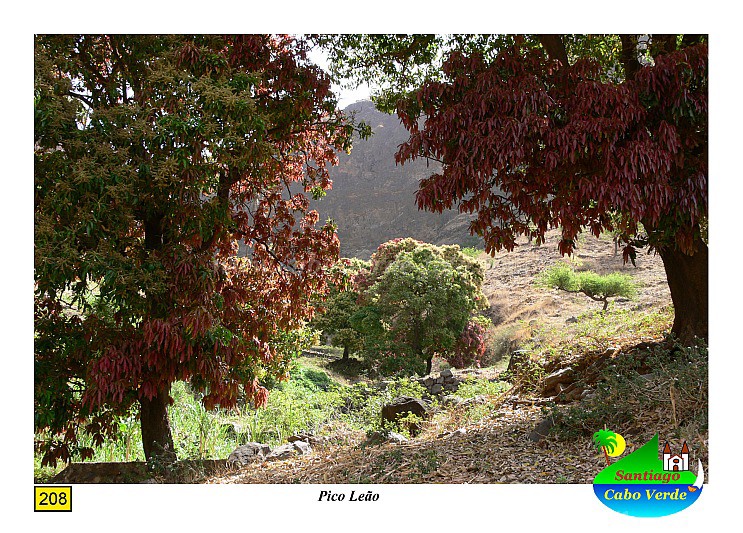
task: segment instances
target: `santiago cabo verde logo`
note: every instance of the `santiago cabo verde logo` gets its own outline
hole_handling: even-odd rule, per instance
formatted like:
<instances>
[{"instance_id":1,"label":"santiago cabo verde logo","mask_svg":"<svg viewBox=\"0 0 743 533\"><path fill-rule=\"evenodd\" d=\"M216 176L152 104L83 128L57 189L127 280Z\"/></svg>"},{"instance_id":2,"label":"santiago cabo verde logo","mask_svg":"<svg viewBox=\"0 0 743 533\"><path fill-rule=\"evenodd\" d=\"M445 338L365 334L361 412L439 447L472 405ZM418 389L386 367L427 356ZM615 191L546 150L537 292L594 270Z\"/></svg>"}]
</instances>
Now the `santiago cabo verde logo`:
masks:
<instances>
[{"instance_id":1,"label":"santiago cabo verde logo","mask_svg":"<svg viewBox=\"0 0 743 533\"><path fill-rule=\"evenodd\" d=\"M593 441L603 452L608 465L594 479L594 492L602 503L613 510L623 514L639 517L655 517L666 516L680 511L692 505L699 497L703 489L704 470L700 459L698 463L696 476L689 468L689 449L685 441L679 453L674 453L668 443L665 444L659 458L659 439L657 434L646 444L625 457L611 464L610 457L617 457L624 452L626 444L622 436L612 431L602 430L594 434Z\"/></svg>"}]
</instances>

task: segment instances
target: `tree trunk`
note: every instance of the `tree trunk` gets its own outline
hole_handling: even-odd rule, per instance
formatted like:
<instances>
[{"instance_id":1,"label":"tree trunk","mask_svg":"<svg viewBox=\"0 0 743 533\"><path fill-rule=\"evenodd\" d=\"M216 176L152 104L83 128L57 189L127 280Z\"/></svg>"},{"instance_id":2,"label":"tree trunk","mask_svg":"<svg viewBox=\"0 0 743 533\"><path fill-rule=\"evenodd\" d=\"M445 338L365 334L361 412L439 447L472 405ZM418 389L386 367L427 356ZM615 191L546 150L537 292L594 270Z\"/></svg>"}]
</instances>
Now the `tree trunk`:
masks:
<instances>
[{"instance_id":1,"label":"tree trunk","mask_svg":"<svg viewBox=\"0 0 743 533\"><path fill-rule=\"evenodd\" d=\"M148 462L154 461L160 464L168 464L176 460L176 455L169 423L167 409L169 394L169 389L159 391L157 395L151 399L145 397L140 399L140 413L142 440L145 456ZM145 249L151 252L162 249L164 239L163 224L164 216L161 212L143 220L145 229ZM150 304L150 314L154 317L166 317L165 306L157 294L147 294Z\"/></svg>"},{"instance_id":2,"label":"tree trunk","mask_svg":"<svg viewBox=\"0 0 743 533\"><path fill-rule=\"evenodd\" d=\"M431 356L426 359L427 368L426 369L426 375L430 375L432 368L432 356Z\"/></svg>"},{"instance_id":3,"label":"tree trunk","mask_svg":"<svg viewBox=\"0 0 743 533\"><path fill-rule=\"evenodd\" d=\"M166 464L176 461L176 455L167 412L168 398L168 391L162 391L150 400L144 398L140 399L140 412L142 439L145 456L148 462L153 461Z\"/></svg>"},{"instance_id":4,"label":"tree trunk","mask_svg":"<svg viewBox=\"0 0 743 533\"><path fill-rule=\"evenodd\" d=\"M348 345L344 345L344 349L342 359L342 361L348 361L349 357L349 353L350 351Z\"/></svg>"},{"instance_id":5,"label":"tree trunk","mask_svg":"<svg viewBox=\"0 0 743 533\"><path fill-rule=\"evenodd\" d=\"M671 247L658 250L663 261L674 307L675 315L672 332L685 345L691 344L695 337L708 340L708 246L698 238L696 253L689 255Z\"/></svg>"}]
</instances>

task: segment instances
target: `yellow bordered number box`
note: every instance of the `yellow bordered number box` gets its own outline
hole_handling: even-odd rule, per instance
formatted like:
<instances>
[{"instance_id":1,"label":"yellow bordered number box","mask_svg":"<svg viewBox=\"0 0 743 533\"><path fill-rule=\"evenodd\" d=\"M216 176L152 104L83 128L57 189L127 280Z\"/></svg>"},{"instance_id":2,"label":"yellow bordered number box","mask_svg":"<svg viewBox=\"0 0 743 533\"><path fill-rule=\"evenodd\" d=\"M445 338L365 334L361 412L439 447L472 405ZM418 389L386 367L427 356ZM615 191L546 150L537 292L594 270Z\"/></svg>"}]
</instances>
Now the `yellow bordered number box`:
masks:
<instances>
[{"instance_id":1,"label":"yellow bordered number box","mask_svg":"<svg viewBox=\"0 0 743 533\"><path fill-rule=\"evenodd\" d=\"M71 512L71 486L62 486L54 485L52 486L34 486L34 512Z\"/></svg>"}]
</instances>

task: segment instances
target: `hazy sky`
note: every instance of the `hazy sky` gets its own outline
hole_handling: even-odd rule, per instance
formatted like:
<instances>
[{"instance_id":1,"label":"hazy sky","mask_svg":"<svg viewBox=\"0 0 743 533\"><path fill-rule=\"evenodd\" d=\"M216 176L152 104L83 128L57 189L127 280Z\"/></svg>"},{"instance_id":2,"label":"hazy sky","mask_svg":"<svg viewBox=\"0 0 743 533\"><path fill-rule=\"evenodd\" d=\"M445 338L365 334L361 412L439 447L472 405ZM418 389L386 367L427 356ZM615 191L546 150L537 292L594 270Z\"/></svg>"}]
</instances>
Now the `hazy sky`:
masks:
<instances>
[{"instance_id":1,"label":"hazy sky","mask_svg":"<svg viewBox=\"0 0 743 533\"><path fill-rule=\"evenodd\" d=\"M340 108L342 109L351 104L360 100L369 99L371 92L369 86L364 84L355 89L346 89L334 83L333 88L334 92L338 95ZM327 65L328 63L326 55L322 50L316 48L309 53L310 59L318 65L327 71Z\"/></svg>"}]
</instances>

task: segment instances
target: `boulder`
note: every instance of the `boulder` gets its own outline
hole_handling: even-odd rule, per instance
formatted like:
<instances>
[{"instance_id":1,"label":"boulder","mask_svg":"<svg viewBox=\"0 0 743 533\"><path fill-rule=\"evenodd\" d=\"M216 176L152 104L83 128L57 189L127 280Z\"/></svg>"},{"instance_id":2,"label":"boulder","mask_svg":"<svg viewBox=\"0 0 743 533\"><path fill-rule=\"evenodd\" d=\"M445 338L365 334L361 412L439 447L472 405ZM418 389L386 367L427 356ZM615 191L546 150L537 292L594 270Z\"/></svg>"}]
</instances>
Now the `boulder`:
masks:
<instances>
[{"instance_id":1,"label":"boulder","mask_svg":"<svg viewBox=\"0 0 743 533\"><path fill-rule=\"evenodd\" d=\"M383 426L390 423L395 423L400 419L412 414L422 418L428 418L428 410L425 402L421 399L404 396L396 398L389 403L383 406L381 414ZM413 423L408 425L408 429L411 435L415 435L419 433L421 428L419 423Z\"/></svg>"},{"instance_id":2,"label":"boulder","mask_svg":"<svg viewBox=\"0 0 743 533\"><path fill-rule=\"evenodd\" d=\"M550 430L553 426L555 422L552 417L548 417L539 423L532 432L529 432L528 439L533 442L538 442L545 437L546 437Z\"/></svg>"},{"instance_id":3,"label":"boulder","mask_svg":"<svg viewBox=\"0 0 743 533\"><path fill-rule=\"evenodd\" d=\"M551 374L544 378L542 391L546 392L554 388L559 384L569 383L573 381L574 370L570 367L566 367Z\"/></svg>"}]
</instances>

